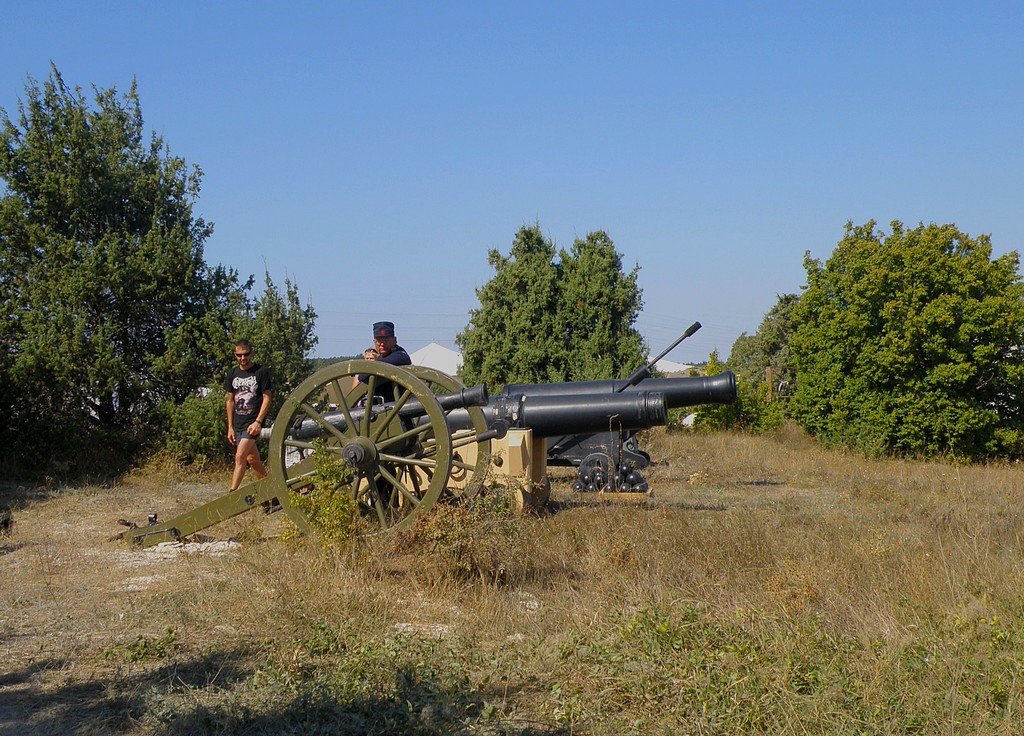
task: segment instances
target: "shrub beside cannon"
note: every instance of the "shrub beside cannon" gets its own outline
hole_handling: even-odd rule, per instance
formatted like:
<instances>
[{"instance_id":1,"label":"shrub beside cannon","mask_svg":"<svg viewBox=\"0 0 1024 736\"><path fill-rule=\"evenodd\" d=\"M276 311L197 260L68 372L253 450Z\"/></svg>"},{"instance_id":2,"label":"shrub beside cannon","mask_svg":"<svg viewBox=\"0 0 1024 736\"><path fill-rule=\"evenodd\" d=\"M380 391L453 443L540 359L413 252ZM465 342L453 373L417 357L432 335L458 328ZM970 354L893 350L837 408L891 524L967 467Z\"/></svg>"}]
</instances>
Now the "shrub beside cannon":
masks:
<instances>
[{"instance_id":1,"label":"shrub beside cannon","mask_svg":"<svg viewBox=\"0 0 1024 736\"><path fill-rule=\"evenodd\" d=\"M510 482L522 507L543 507L550 495L547 471L549 439L585 434L632 439L637 431L667 423L668 396L685 395L691 403L708 403L708 389L713 400L725 400L734 380L728 373L709 386L697 379L666 379L674 384L651 380L627 390L618 390L614 382L509 386L490 400L483 385L467 389L455 378L430 368L411 366L401 368L374 361L351 360L327 366L308 378L287 397L271 428L263 431L269 436L268 475L166 522L131 528L124 535L130 542L144 546L181 539L242 513L277 503L302 532L316 532L314 522L303 508L302 497L311 493L320 460L340 461L331 491L352 495L367 536L408 528L444 495L454 498L473 494L489 479ZM609 442L600 446L617 462L624 456ZM353 376L366 377L353 387Z\"/></svg>"}]
</instances>

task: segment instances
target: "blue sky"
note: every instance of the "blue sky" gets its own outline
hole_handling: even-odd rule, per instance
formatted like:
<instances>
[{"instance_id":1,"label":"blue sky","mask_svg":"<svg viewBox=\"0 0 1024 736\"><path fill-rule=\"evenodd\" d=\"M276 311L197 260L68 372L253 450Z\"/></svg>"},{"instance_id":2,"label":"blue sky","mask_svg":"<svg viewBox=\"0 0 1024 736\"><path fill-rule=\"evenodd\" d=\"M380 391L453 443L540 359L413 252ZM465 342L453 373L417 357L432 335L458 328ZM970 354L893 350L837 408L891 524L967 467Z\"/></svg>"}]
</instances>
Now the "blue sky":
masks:
<instances>
[{"instance_id":1,"label":"blue sky","mask_svg":"<svg viewBox=\"0 0 1024 736\"><path fill-rule=\"evenodd\" d=\"M451 348L476 303L475 290L491 277L487 249L507 250L518 227L535 222L562 248L596 228L609 232L629 268L637 262L646 305L636 325L657 352L696 319L705 327L668 357L681 361L703 360L713 348L727 355L737 335L754 330L779 293L797 291L804 280L803 252L827 259L848 221L954 222L970 234L991 233L996 254L1022 248L1024 231L1024 7L1019 3L406 3L29 3L0 0L0 107L14 112L28 74L44 80L52 59L69 84L126 87L137 77L146 122L180 155L206 172L197 211L217 226L206 247L207 260L260 276L291 277L318 312L319 355L355 354L368 344L370 323L392 318L404 347L414 350L433 340Z\"/></svg>"}]
</instances>

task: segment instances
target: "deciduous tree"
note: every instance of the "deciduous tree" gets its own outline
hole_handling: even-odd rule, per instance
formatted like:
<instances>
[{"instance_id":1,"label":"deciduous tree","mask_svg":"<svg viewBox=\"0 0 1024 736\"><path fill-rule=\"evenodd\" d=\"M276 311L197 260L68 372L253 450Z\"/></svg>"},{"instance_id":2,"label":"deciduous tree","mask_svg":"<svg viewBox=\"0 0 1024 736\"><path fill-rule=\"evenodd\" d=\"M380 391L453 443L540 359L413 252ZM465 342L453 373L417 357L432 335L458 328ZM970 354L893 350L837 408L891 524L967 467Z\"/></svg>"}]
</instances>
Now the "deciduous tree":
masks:
<instances>
[{"instance_id":1,"label":"deciduous tree","mask_svg":"<svg viewBox=\"0 0 1024 736\"><path fill-rule=\"evenodd\" d=\"M795 381L795 369L793 365L789 343L796 326L795 317L799 296L795 294L782 294L777 297L776 304L766 313L754 335L741 334L733 344L728 361L729 368L735 371L739 380L753 386L763 382L766 368L773 368L776 389L782 383L792 386Z\"/></svg>"},{"instance_id":2,"label":"deciduous tree","mask_svg":"<svg viewBox=\"0 0 1024 736\"><path fill-rule=\"evenodd\" d=\"M871 452L948 453L971 458L1020 452L1024 381L1021 348L1024 343L1024 289L1018 273L1018 255L1015 251L993 259L989 236L972 237L952 225L921 225L911 230L894 221L887 236L869 222L858 227L848 223L844 237L825 264L806 256L807 285L796 312L798 327L790 343L799 377L790 410L810 432L829 442L848 444Z\"/></svg>"}]
</instances>

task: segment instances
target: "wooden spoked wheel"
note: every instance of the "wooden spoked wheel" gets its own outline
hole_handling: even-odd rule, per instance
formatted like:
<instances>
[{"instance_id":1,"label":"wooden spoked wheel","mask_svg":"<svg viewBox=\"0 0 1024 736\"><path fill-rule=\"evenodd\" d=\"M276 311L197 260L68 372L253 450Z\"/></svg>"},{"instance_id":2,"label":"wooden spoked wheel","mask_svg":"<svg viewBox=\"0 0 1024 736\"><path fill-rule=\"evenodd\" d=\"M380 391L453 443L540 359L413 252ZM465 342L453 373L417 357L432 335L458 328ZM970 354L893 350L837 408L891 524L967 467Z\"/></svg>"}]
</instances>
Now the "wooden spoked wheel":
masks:
<instances>
[{"instance_id":1,"label":"wooden spoked wheel","mask_svg":"<svg viewBox=\"0 0 1024 736\"><path fill-rule=\"evenodd\" d=\"M470 497L478 492L486 477L487 470L491 462L491 443L489 439L478 441L478 437L489 430L484 413L479 407L468 407L467 411L470 427L457 429L452 432L452 445L453 457L447 492L454 498ZM439 370L423 366L407 366L406 370L425 382L435 395L439 395L456 392L466 387L462 382L450 375Z\"/></svg>"},{"instance_id":2,"label":"wooden spoked wheel","mask_svg":"<svg viewBox=\"0 0 1024 736\"><path fill-rule=\"evenodd\" d=\"M310 377L290 394L276 417L270 440L270 472L280 489L278 498L289 518L305 533L317 533L317 526L296 503L295 495L311 492L320 452L332 459L343 460L346 466L333 490L352 494L369 536L407 528L430 509L447 486L452 464L452 440L443 412L428 384L407 370L376 361L351 360L327 366ZM365 382L352 383L355 376L365 376Z\"/></svg>"}]
</instances>

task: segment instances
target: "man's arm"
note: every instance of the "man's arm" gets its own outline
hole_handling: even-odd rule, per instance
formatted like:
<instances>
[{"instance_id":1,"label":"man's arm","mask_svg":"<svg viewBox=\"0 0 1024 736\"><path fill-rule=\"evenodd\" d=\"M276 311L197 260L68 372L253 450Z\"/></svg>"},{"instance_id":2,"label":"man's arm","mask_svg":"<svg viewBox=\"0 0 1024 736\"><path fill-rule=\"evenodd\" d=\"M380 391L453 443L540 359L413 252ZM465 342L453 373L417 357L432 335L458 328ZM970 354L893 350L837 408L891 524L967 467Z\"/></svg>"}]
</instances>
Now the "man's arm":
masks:
<instances>
[{"instance_id":1,"label":"man's arm","mask_svg":"<svg viewBox=\"0 0 1024 736\"><path fill-rule=\"evenodd\" d=\"M227 420L227 438L230 444L236 444L235 430L233 426L234 406L235 402L233 393L227 391L226 395L225 404Z\"/></svg>"},{"instance_id":2,"label":"man's arm","mask_svg":"<svg viewBox=\"0 0 1024 736\"><path fill-rule=\"evenodd\" d=\"M247 432L252 436L258 435L263 426L263 422L269 410L272 398L272 392L268 389L263 392L262 401L260 409L257 418L247 428ZM255 426L255 431L252 430Z\"/></svg>"}]
</instances>

